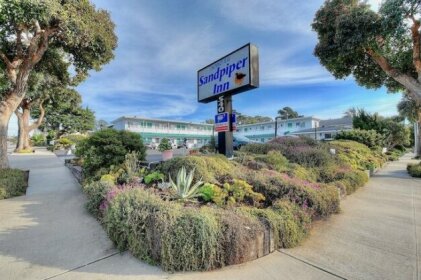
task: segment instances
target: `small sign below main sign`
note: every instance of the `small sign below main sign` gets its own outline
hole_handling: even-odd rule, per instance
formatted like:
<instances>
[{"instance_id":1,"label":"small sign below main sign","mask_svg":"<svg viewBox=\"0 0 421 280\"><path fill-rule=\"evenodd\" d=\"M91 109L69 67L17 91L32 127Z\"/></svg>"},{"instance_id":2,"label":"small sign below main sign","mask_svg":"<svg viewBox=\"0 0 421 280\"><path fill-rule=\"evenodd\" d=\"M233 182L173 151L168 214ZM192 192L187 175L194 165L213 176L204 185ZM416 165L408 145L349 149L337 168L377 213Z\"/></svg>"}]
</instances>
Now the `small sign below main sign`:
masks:
<instances>
[{"instance_id":1,"label":"small sign below main sign","mask_svg":"<svg viewBox=\"0 0 421 280\"><path fill-rule=\"evenodd\" d=\"M230 130L229 123L229 115L227 112L223 112L225 113L222 113L215 115L215 131L218 132L226 132Z\"/></svg>"},{"instance_id":2,"label":"small sign below main sign","mask_svg":"<svg viewBox=\"0 0 421 280\"><path fill-rule=\"evenodd\" d=\"M232 95L259 87L259 73L258 50L256 46L250 44L249 43L215 62L205 67L198 71L197 84L198 82L198 102L207 103L218 99L218 97L226 95Z\"/></svg>"}]
</instances>

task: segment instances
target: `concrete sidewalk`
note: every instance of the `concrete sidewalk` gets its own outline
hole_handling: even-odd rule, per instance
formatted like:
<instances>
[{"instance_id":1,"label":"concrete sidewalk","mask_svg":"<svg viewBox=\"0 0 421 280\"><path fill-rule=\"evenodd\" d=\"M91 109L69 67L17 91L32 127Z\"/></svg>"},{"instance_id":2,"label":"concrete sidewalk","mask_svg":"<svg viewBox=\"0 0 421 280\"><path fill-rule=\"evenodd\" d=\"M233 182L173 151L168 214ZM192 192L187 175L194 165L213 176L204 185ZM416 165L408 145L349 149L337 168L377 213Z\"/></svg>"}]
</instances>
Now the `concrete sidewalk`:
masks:
<instances>
[{"instance_id":1,"label":"concrete sidewalk","mask_svg":"<svg viewBox=\"0 0 421 280\"><path fill-rule=\"evenodd\" d=\"M26 196L0 201L0 279L202 279L395 279L420 279L420 242L421 180L412 179L406 175L405 169L409 156L396 163L391 163L377 175L371 179L369 184L342 202L342 213L317 223L308 239L299 247L274 253L266 257L241 265L228 267L217 271L202 273L190 273L166 274L157 267L147 265L137 260L128 253L121 254L116 252L99 223L87 213L84 207L85 199L78 184L64 165L62 160L51 153L37 154L31 155L11 155L10 159L13 166L31 170L29 188Z\"/></svg>"}]
</instances>

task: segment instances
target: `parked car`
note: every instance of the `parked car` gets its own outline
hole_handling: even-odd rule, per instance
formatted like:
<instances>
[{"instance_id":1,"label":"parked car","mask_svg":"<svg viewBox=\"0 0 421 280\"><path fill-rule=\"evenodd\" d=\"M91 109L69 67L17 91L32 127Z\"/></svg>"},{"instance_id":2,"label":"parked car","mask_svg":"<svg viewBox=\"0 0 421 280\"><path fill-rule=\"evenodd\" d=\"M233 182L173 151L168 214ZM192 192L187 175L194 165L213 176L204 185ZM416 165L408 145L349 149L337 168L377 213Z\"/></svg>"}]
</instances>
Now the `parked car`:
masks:
<instances>
[{"instance_id":1,"label":"parked car","mask_svg":"<svg viewBox=\"0 0 421 280\"><path fill-rule=\"evenodd\" d=\"M234 135L233 138L233 146L234 150L238 150L243 146L247 144L256 143L262 143L254 140L252 140L244 136L238 135ZM218 139L216 136L216 149L218 149Z\"/></svg>"},{"instance_id":2,"label":"parked car","mask_svg":"<svg viewBox=\"0 0 421 280\"><path fill-rule=\"evenodd\" d=\"M151 149L156 150L158 146L158 143L152 142L146 145L147 147L147 148Z\"/></svg>"},{"instance_id":3,"label":"parked car","mask_svg":"<svg viewBox=\"0 0 421 280\"><path fill-rule=\"evenodd\" d=\"M234 136L233 137L233 146L234 150L238 150L243 146L247 144L254 143L260 143L260 142L252 140L244 136L236 135Z\"/></svg>"}]
</instances>

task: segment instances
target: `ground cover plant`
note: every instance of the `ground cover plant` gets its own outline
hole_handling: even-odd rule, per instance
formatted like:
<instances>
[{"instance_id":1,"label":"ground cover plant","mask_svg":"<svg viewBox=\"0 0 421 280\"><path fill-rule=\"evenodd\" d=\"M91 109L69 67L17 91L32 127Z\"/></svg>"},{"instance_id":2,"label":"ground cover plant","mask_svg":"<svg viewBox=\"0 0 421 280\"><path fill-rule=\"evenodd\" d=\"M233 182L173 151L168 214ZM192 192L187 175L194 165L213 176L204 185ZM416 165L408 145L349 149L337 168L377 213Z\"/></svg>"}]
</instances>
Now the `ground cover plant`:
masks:
<instances>
[{"instance_id":1,"label":"ground cover plant","mask_svg":"<svg viewBox=\"0 0 421 280\"><path fill-rule=\"evenodd\" d=\"M420 178L421 176L421 161L420 163L414 164L408 164L407 166L407 170L410 176L411 175L412 177L416 177Z\"/></svg>"},{"instance_id":2,"label":"ground cover plant","mask_svg":"<svg viewBox=\"0 0 421 280\"><path fill-rule=\"evenodd\" d=\"M0 169L0 199L5 199L17 196L24 195L28 186L28 173L24 171L17 169Z\"/></svg>"},{"instance_id":3,"label":"ground cover plant","mask_svg":"<svg viewBox=\"0 0 421 280\"><path fill-rule=\"evenodd\" d=\"M326 218L340 211L340 198L352 193L368 181L366 170L370 165L381 166L385 159L382 155L357 142L338 140L328 144L302 138L283 138L264 144L253 144L245 146L236 155L235 160L229 160L221 155L198 154L175 158L163 163L154 170L139 168L139 157L134 153L127 154L122 163L111 166L106 174L85 182L83 189L88 198L87 209L101 221L109 236L120 250L129 250L137 257L149 263L159 265L166 271L210 270L255 259L276 249L297 246L307 235L312 221ZM355 149L355 154L348 154L349 150ZM336 153L329 152L334 146Z\"/></svg>"}]
</instances>

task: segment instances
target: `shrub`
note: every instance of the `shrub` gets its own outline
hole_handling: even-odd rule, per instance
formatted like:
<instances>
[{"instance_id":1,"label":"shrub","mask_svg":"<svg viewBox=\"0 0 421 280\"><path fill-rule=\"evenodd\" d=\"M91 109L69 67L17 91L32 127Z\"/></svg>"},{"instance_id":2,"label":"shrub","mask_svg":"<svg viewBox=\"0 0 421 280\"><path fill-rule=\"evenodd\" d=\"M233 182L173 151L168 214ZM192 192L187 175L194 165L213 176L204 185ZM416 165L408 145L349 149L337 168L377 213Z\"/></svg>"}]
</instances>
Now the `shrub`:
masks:
<instances>
[{"instance_id":1,"label":"shrub","mask_svg":"<svg viewBox=\"0 0 421 280\"><path fill-rule=\"evenodd\" d=\"M17 169L0 169L0 199L5 199L17 196L24 195L28 186L27 183L28 177L28 173L24 171Z\"/></svg>"},{"instance_id":2,"label":"shrub","mask_svg":"<svg viewBox=\"0 0 421 280\"><path fill-rule=\"evenodd\" d=\"M315 167L322 166L332 161L332 157L329 153L326 146L318 143L310 138L302 137L297 138L287 137L279 137L267 143L263 144L255 144L247 145L240 151L257 154L267 154L271 151L278 151L287 158L289 162L296 163L308 167Z\"/></svg>"},{"instance_id":3,"label":"shrub","mask_svg":"<svg viewBox=\"0 0 421 280\"><path fill-rule=\"evenodd\" d=\"M365 172L357 170L352 171L344 173L343 179L341 180L345 185L347 194L349 195L350 194L360 187L364 186L364 185L368 180L368 176Z\"/></svg>"},{"instance_id":4,"label":"shrub","mask_svg":"<svg viewBox=\"0 0 421 280\"><path fill-rule=\"evenodd\" d=\"M298 245L299 243L307 234L311 220L308 214L293 203L285 200L281 200L276 202L272 208L265 209L251 208L241 208L241 211L248 213L258 218L273 231L274 237L275 248L289 248Z\"/></svg>"},{"instance_id":5,"label":"shrub","mask_svg":"<svg viewBox=\"0 0 421 280\"><path fill-rule=\"evenodd\" d=\"M201 198L206 202L211 202L211 201L217 204L218 205L222 205L225 198L225 195L220 187L214 184L206 183L199 189L199 193L201 194Z\"/></svg>"},{"instance_id":6,"label":"shrub","mask_svg":"<svg viewBox=\"0 0 421 280\"><path fill-rule=\"evenodd\" d=\"M125 131L119 131L112 129L104 129L96 132L89 137L80 142L77 146L76 155L82 158L83 162L83 171L85 176L89 178L98 175L103 175L96 172L100 171L107 174L112 165L117 166L124 162L126 154L130 153L134 151L138 153L138 159L144 161L146 149L140 136L136 133Z\"/></svg>"},{"instance_id":7,"label":"shrub","mask_svg":"<svg viewBox=\"0 0 421 280\"><path fill-rule=\"evenodd\" d=\"M214 155L198 156L194 156L177 157L163 163L159 168L161 172L173 178L177 176L178 171L184 166L185 168L190 170L195 169L194 178L194 182L202 180L202 181L211 183L220 184L226 181L226 179L233 179L236 167L234 163L227 160L227 158L221 155Z\"/></svg>"},{"instance_id":8,"label":"shrub","mask_svg":"<svg viewBox=\"0 0 421 280\"><path fill-rule=\"evenodd\" d=\"M288 165L289 163L286 157L283 156L279 151L273 150L274 151L270 151L265 155L258 155L254 158L258 161L266 163L270 168L280 172L287 170L288 170Z\"/></svg>"},{"instance_id":9,"label":"shrub","mask_svg":"<svg viewBox=\"0 0 421 280\"><path fill-rule=\"evenodd\" d=\"M335 186L311 182L297 178L292 178L285 174L281 174L267 170L263 170L263 172L250 172L245 175L247 182L254 186L254 190L264 195L266 199L265 202L269 206L279 199L287 199L297 204L301 207L311 210L314 217L325 217L331 214L339 212L339 197L337 189Z\"/></svg>"},{"instance_id":10,"label":"shrub","mask_svg":"<svg viewBox=\"0 0 421 280\"><path fill-rule=\"evenodd\" d=\"M147 184L149 184L161 182L165 179L165 175L163 173L156 171L153 172L149 174L144 177L144 182Z\"/></svg>"},{"instance_id":11,"label":"shrub","mask_svg":"<svg viewBox=\"0 0 421 280\"><path fill-rule=\"evenodd\" d=\"M32 144L35 146L41 146L45 145L46 139L44 135L39 133L38 134L34 134L31 138Z\"/></svg>"},{"instance_id":12,"label":"shrub","mask_svg":"<svg viewBox=\"0 0 421 280\"><path fill-rule=\"evenodd\" d=\"M421 177L421 163L417 163L419 164L408 164L407 166L407 170L409 174L413 177Z\"/></svg>"},{"instance_id":13,"label":"shrub","mask_svg":"<svg viewBox=\"0 0 421 280\"><path fill-rule=\"evenodd\" d=\"M66 138L76 145L82 141L87 138L87 136L82 134L68 134L70 135L66 135L65 138Z\"/></svg>"},{"instance_id":14,"label":"shrub","mask_svg":"<svg viewBox=\"0 0 421 280\"><path fill-rule=\"evenodd\" d=\"M86 207L89 212L96 217L99 218L101 217L100 206L102 202L106 199L107 193L110 191L114 184L110 181L104 178L104 180L92 182L83 186L83 190L86 195L88 200L86 204Z\"/></svg>"},{"instance_id":15,"label":"shrub","mask_svg":"<svg viewBox=\"0 0 421 280\"><path fill-rule=\"evenodd\" d=\"M112 201L107 209L104 220L108 234L120 250L128 249L137 257L150 263L160 263L163 269L169 271L208 270L222 266L223 262L221 251L220 242L222 235L215 210L204 207L200 209L183 208L175 203L165 202L158 197L146 191L139 189L131 189L116 196Z\"/></svg>"},{"instance_id":16,"label":"shrub","mask_svg":"<svg viewBox=\"0 0 421 280\"><path fill-rule=\"evenodd\" d=\"M340 140L350 140L358 142L367 146L370 148L382 147L384 144L384 136L378 133L374 130L368 130L354 129L352 130L342 131L338 133L335 137L335 139Z\"/></svg>"},{"instance_id":17,"label":"shrub","mask_svg":"<svg viewBox=\"0 0 421 280\"><path fill-rule=\"evenodd\" d=\"M65 137L61 137L61 138L57 140L57 144L59 144L56 146L61 147L67 149L71 147L73 145L75 145L75 143L69 139Z\"/></svg>"},{"instance_id":18,"label":"shrub","mask_svg":"<svg viewBox=\"0 0 421 280\"><path fill-rule=\"evenodd\" d=\"M173 149L172 148L172 147L168 138L163 138L158 146L158 150L162 152L169 150Z\"/></svg>"},{"instance_id":19,"label":"shrub","mask_svg":"<svg viewBox=\"0 0 421 280\"><path fill-rule=\"evenodd\" d=\"M246 182L242 180L238 180L234 179L232 183L225 183L222 188L223 196L224 198L222 202L228 206L232 206L239 203L246 202L252 205L258 204L260 202L265 200L265 197L261 194L253 191L252 186ZM223 205L218 205L221 206Z\"/></svg>"},{"instance_id":20,"label":"shrub","mask_svg":"<svg viewBox=\"0 0 421 280\"><path fill-rule=\"evenodd\" d=\"M379 151L370 150L368 147L363 144L354 141L346 140L337 140L328 143L330 147L336 149L336 156L338 160L341 165L350 166L354 169L365 170L371 167L381 167L385 160Z\"/></svg>"},{"instance_id":21,"label":"shrub","mask_svg":"<svg viewBox=\"0 0 421 280\"><path fill-rule=\"evenodd\" d=\"M256 244L266 229L274 233L275 249L282 247L290 247L298 244L307 233L310 220L309 215L297 206L288 201L277 201L271 209L260 209L248 207L237 208L233 211L205 207L197 208L183 207L177 203L163 200L145 189L133 188L117 193L106 209L104 219L104 225L109 236L120 250L130 250L134 256L153 264L160 264L163 269L167 271L210 270L229 264L240 263L251 259L258 254Z\"/></svg>"}]
</instances>

